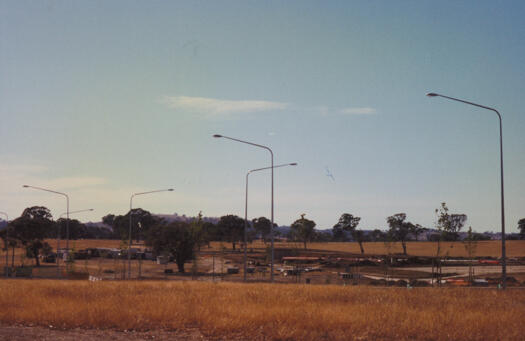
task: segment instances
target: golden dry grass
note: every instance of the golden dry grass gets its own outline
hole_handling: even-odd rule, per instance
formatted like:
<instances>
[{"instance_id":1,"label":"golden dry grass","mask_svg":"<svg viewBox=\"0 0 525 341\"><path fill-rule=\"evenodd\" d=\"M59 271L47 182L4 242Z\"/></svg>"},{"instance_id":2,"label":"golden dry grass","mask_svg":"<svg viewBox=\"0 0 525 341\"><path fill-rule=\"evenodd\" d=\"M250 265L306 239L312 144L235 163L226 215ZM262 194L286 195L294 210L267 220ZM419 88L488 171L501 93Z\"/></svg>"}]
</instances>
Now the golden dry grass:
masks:
<instances>
[{"instance_id":1,"label":"golden dry grass","mask_svg":"<svg viewBox=\"0 0 525 341\"><path fill-rule=\"evenodd\" d=\"M346 252L360 254L359 245L355 242L341 242L319 243L307 243L307 250L314 250L325 251ZM363 244L366 254L384 255L389 253L394 254L401 254L403 251L401 244L397 242L388 245L383 242L367 242ZM415 256L435 256L437 249L437 242L407 242L407 254ZM476 256L481 257L497 257L501 256L501 241L496 240L492 241L477 241ZM441 255L447 255L451 257L467 257L468 255L462 242L441 242ZM525 257L525 240L514 240L510 241L506 241L506 251L507 257ZM303 243L281 242L275 242L275 248L295 248L299 250L303 250ZM221 245L231 250L231 243L212 242L212 249L220 251ZM248 244L248 248L261 249L266 247L262 241L255 241Z\"/></svg>"},{"instance_id":2,"label":"golden dry grass","mask_svg":"<svg viewBox=\"0 0 525 341\"><path fill-rule=\"evenodd\" d=\"M329 243L307 243L307 250L338 252L347 252L356 254L360 254L360 250L358 244L354 242L333 242ZM392 243L388 245L382 242L368 242L364 244L365 254L381 255L390 254L402 254L402 248L400 243ZM95 247L116 248L121 247L121 240L91 240L71 240L69 246L77 250ZM408 255L417 256L436 256L437 242L407 242L407 251ZM475 255L477 257L501 257L501 241L495 240L493 241L478 241ZM442 248L441 255L447 255L451 257L467 257L468 255L462 242L442 242ZM525 257L525 240L512 240L506 242L506 253L508 258L517 257ZM227 250L233 249L231 243L223 242L212 242L210 248L204 246L201 251L219 251L224 248ZM283 248L290 248L299 250L303 250L303 244L290 242L275 242L276 249ZM263 242L258 240L248 244L248 248L252 248L256 251L263 251L267 246ZM54 250L57 244L55 239L48 239L47 241ZM16 249L17 261L19 256L24 253L22 249ZM5 250L0 253L0 262L5 258ZM61 240L61 247L65 247L65 241ZM145 247L141 244L134 247Z\"/></svg>"},{"instance_id":3,"label":"golden dry grass","mask_svg":"<svg viewBox=\"0 0 525 341\"><path fill-rule=\"evenodd\" d=\"M407 252L409 255L422 256L435 256L437 251L437 242L407 242ZM495 241L477 241L476 256L485 257L501 257L501 241L493 240ZM315 249L337 251L343 251L357 253L361 252L357 243L311 243L307 248ZM395 253L403 253L401 243L393 243L390 251L384 242L370 242L364 244L365 253L374 254L382 254ZM441 249L441 255L447 254L452 257L467 257L468 255L462 242L442 242ZM507 257L525 257L525 241L516 241L506 241L506 251Z\"/></svg>"},{"instance_id":4,"label":"golden dry grass","mask_svg":"<svg viewBox=\"0 0 525 341\"><path fill-rule=\"evenodd\" d=\"M430 288L410 289L291 285L184 282L95 282L36 280L5 280L0 282L0 322L5 324L26 323L67 328L107 328L143 330L197 328L206 336L224 338L299 340L346 340L350 339L387 340L417 339L422 340L522 340L525 333L525 291L519 290L498 291L491 289L444 289Z\"/></svg>"}]
</instances>

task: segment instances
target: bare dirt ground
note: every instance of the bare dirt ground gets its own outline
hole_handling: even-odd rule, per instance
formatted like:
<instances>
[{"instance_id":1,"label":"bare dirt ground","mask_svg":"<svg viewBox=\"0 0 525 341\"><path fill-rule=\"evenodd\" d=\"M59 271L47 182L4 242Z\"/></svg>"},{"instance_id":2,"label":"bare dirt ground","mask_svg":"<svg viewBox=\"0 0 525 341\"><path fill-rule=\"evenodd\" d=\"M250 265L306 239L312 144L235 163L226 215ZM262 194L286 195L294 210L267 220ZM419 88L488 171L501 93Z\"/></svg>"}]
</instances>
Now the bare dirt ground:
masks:
<instances>
[{"instance_id":1,"label":"bare dirt ground","mask_svg":"<svg viewBox=\"0 0 525 341\"><path fill-rule=\"evenodd\" d=\"M19 341L33 340L50 341L87 341L110 340L119 341L158 340L162 341L173 340L191 341L204 340L212 340L205 337L197 330L157 331L140 332L132 331L101 330L95 329L78 329L63 330L52 327L47 328L36 326L24 326L20 325L14 326L0 325L0 340Z\"/></svg>"}]
</instances>

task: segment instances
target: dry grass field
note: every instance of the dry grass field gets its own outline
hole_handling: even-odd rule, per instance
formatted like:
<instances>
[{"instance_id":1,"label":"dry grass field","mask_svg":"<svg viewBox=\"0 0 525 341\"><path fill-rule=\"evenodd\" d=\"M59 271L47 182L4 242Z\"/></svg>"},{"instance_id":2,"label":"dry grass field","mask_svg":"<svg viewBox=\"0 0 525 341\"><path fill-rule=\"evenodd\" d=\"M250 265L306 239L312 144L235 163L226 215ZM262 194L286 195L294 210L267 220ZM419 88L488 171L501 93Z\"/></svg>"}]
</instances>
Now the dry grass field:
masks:
<instances>
[{"instance_id":1,"label":"dry grass field","mask_svg":"<svg viewBox=\"0 0 525 341\"><path fill-rule=\"evenodd\" d=\"M329 243L307 243L307 250L346 252L360 254L359 245L355 242L331 242ZM397 242L389 244L382 242L367 242L363 244L364 248L365 254L381 255L392 254L400 254L403 252L401 244ZM407 251L408 255L417 256L436 256L437 248L437 242L407 242ZM501 257L501 241L496 240L492 241L478 241L475 255L478 257ZM441 242L441 256L446 255L452 257L467 257L468 255L462 242ZM525 257L525 240L513 241L506 241L507 257ZM294 248L298 250L303 250L303 243L281 242L275 242L275 248ZM211 242L212 249L216 250L220 250L221 246L231 249L231 243ZM256 241L248 244L248 248L261 249L266 247L264 243L260 241Z\"/></svg>"},{"instance_id":2,"label":"dry grass field","mask_svg":"<svg viewBox=\"0 0 525 341\"><path fill-rule=\"evenodd\" d=\"M0 285L0 323L4 325L29 324L69 329L73 328L133 330L172 330L197 329L208 338L231 339L320 340L404 340L408 339L429 340L522 340L525 333L525 290L500 291L492 289L450 289L424 288L416 289L325 286L183 282L102 282L39 280L1 280Z\"/></svg>"},{"instance_id":3,"label":"dry grass field","mask_svg":"<svg viewBox=\"0 0 525 341\"><path fill-rule=\"evenodd\" d=\"M307 243L308 250L346 252L359 254L360 250L358 244L354 242L335 242L331 243ZM389 245L382 242L368 242L363 244L364 248L366 254L379 254L383 255L388 254L402 253L402 248L400 243L392 243ZM407 254L415 256L436 256L437 242L407 242ZM477 243L476 256L481 257L499 257L501 254L501 241L480 241ZM70 242L70 246L78 250L90 247L109 247L118 248L121 243L119 240L76 240ZM451 257L468 257L462 242L442 242L442 248L441 255L447 255ZM525 240L515 241L506 241L507 253L507 257L525 257ZM275 248L295 248L299 250L303 249L303 243L279 242L275 242ZM211 242L211 249L203 247L203 251L213 250L217 251L224 247L231 250L231 243L221 242ZM248 244L248 248L263 249L267 246L261 241L256 241ZM47 240L53 248L56 248L56 240ZM65 247L65 241L61 241L61 247Z\"/></svg>"},{"instance_id":4,"label":"dry grass field","mask_svg":"<svg viewBox=\"0 0 525 341\"><path fill-rule=\"evenodd\" d=\"M415 256L436 256L437 250L437 242L407 242L407 254ZM477 241L476 257L501 257L501 241L493 240L495 241ZM307 248L313 249L359 253L360 251L357 243L310 243ZM401 243L392 243L390 250L384 242L371 242L363 244L365 253L372 254L377 254L402 253L402 248ZM467 257L468 255L462 242L441 242L441 256L446 255L452 257ZM516 241L506 241L506 249L507 257L525 257L525 241Z\"/></svg>"},{"instance_id":5,"label":"dry grass field","mask_svg":"<svg viewBox=\"0 0 525 341\"><path fill-rule=\"evenodd\" d=\"M360 254L359 245L355 242L333 242L317 243L307 243L307 250L342 252ZM400 243L385 244L384 242L367 242L363 244L366 254L373 255L402 254L403 250ZM437 246L437 242L407 242L407 254L414 256L436 256ZM495 241L481 241L477 242L476 257L497 257L501 256L501 241L493 240ZM468 257L463 242L441 242L441 256L446 255L452 257ZM506 241L507 257L525 257L525 241L522 240L518 241ZM275 247L280 248L304 250L303 243L285 242L276 242ZM211 242L211 250L217 251L224 247L231 250L231 243L221 242ZM248 244L248 248L261 249L266 248L270 244L265 244L261 241L255 241ZM203 251L209 250L204 246Z\"/></svg>"}]
</instances>

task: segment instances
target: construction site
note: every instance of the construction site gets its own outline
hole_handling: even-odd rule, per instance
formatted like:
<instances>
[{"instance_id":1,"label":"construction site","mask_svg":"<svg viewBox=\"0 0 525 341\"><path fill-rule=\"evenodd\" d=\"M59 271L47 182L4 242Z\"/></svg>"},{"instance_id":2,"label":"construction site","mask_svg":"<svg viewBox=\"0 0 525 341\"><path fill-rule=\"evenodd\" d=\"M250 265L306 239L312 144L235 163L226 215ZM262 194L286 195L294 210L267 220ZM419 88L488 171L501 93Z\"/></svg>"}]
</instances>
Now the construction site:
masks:
<instances>
[{"instance_id":1,"label":"construction site","mask_svg":"<svg viewBox=\"0 0 525 341\"><path fill-rule=\"evenodd\" d=\"M270 282L285 283L388 286L407 287L452 286L499 287L502 283L502 268L500 259L493 256L468 257L452 256L435 257L422 255L384 254L361 254L352 252L325 250L332 246L327 243L325 249L303 249L287 243L276 244L274 255L273 280L271 274L271 251L269 246L262 243L250 244L246 251L246 272L244 262L244 249L232 250L230 244L215 242L200 249L192 260L185 264L185 272L180 274L172 256L167 255L157 256L142 245L137 245L132 251L128 261L127 250L114 247L115 241L105 241L87 240L78 242L79 246L90 246L71 252L70 261L61 261L57 268L56 257L52 255L41 259L41 266L35 267L33 259L27 258L18 250L9 262L14 262L6 268L10 277L82 279L97 281L102 280L175 280ZM525 286L525 257L510 257L506 263L506 285L510 287ZM432 243L419 243L430 246ZM64 256L59 252L59 258Z\"/></svg>"}]
</instances>

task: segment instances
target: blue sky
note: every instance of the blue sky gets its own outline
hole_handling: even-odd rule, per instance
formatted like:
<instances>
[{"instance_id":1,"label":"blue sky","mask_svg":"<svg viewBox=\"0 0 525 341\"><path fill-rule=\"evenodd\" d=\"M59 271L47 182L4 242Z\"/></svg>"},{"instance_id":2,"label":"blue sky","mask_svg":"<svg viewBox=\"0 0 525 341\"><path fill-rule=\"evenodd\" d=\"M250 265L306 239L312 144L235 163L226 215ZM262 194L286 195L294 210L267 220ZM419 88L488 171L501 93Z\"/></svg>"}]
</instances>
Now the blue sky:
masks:
<instances>
[{"instance_id":1,"label":"blue sky","mask_svg":"<svg viewBox=\"0 0 525 341\"><path fill-rule=\"evenodd\" d=\"M263 150L210 136L217 133L266 145L273 149L276 163L298 162L300 166L275 169L275 222L288 225L304 213L322 228L331 228L344 211L362 217L360 228L386 228L386 216L405 211L410 221L432 228L435 220L434 210L445 200L452 212L465 213L475 231L500 230L498 121L492 112L437 98L426 98L425 93L433 91L497 108L503 114L507 231L516 231L518 219L525 217L525 143L523 106L525 38L525 4L520 1L262 1L179 2L169 1L4 1L0 2L0 209L16 218L26 206L45 205L57 216L66 210L62 197L21 188L24 183L65 192L71 196L71 210L92 208L96 211L75 216L83 221L97 221L107 213L126 213L131 193L173 187L175 192L137 197L133 204L153 212L195 215L202 209L204 215L244 214L244 183L247 170L269 166L269 154ZM270 215L270 172L250 174L249 218Z\"/></svg>"}]
</instances>

